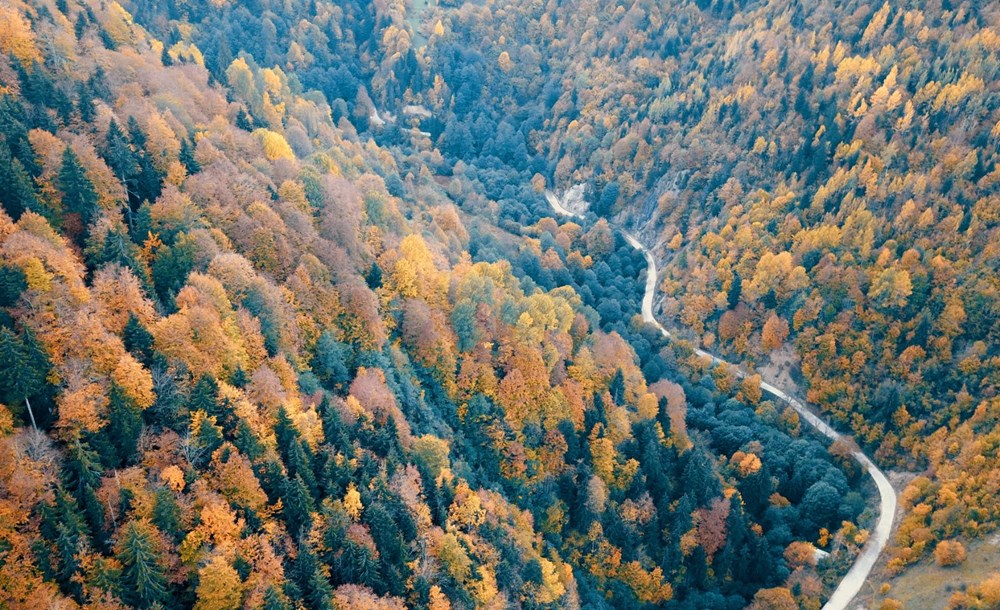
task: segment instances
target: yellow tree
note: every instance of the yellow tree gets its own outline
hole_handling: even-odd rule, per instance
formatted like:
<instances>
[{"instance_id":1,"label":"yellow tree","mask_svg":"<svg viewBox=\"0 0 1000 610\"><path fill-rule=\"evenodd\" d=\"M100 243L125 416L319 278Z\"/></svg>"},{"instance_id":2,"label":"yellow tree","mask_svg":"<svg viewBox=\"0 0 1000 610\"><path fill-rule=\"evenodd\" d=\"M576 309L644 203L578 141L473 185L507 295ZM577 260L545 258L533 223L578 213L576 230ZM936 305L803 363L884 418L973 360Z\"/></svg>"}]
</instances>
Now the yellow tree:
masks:
<instances>
[{"instance_id":1,"label":"yellow tree","mask_svg":"<svg viewBox=\"0 0 1000 610\"><path fill-rule=\"evenodd\" d=\"M199 570L199 582L196 592L197 599L194 606L194 610L237 610L241 605L243 584L239 575L222 553L216 553L208 563Z\"/></svg>"}]
</instances>

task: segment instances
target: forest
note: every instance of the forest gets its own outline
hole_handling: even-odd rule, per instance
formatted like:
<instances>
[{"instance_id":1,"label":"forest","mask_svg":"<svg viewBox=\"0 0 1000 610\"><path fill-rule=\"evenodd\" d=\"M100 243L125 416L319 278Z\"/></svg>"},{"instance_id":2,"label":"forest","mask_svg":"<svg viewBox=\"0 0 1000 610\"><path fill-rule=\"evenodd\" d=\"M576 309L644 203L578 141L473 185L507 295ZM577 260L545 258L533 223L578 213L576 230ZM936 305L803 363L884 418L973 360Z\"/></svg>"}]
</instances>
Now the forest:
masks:
<instances>
[{"instance_id":1,"label":"forest","mask_svg":"<svg viewBox=\"0 0 1000 610\"><path fill-rule=\"evenodd\" d=\"M815 438L793 410L762 395L759 380L698 359L692 348L706 345L751 368L789 360L804 397L880 462L908 474L887 568L892 574L929 555L944 565L962 563L965 543L996 531L1000 469L998 189L1000 7L928 1L900 7L853 2L787 3L683 1L669 11L655 2L365 2L8 0L0 15L0 607L118 609L576 608L819 609L870 535L873 491L845 444ZM613 226L639 230L664 262L659 313L684 339L668 343L639 317L646 263ZM590 209L582 220L553 219L542 193L583 183ZM953 597L952 608L988 608L1000 601L996 576Z\"/></svg>"}]
</instances>

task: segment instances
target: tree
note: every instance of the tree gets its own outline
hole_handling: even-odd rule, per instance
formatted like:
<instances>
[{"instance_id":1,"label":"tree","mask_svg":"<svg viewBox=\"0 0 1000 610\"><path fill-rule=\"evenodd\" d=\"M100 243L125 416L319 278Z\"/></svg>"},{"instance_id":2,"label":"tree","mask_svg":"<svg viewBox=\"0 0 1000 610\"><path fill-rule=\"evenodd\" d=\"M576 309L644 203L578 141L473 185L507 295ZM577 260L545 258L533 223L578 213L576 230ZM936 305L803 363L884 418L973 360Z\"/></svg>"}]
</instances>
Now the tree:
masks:
<instances>
[{"instance_id":1,"label":"tree","mask_svg":"<svg viewBox=\"0 0 1000 610\"><path fill-rule=\"evenodd\" d=\"M153 336L134 313L130 313L129 318L123 331L123 342L126 349L129 352L139 361L147 365L151 363L153 352L154 338Z\"/></svg>"},{"instance_id":2,"label":"tree","mask_svg":"<svg viewBox=\"0 0 1000 610\"><path fill-rule=\"evenodd\" d=\"M14 221L18 220L24 212L29 211L42 212L42 207L37 195L33 182L20 159L13 158L6 142L0 142L0 203Z\"/></svg>"},{"instance_id":3,"label":"tree","mask_svg":"<svg viewBox=\"0 0 1000 610\"><path fill-rule=\"evenodd\" d=\"M91 181L86 175L77 155L70 146L66 146L62 159L62 165L58 175L57 185L63 194L62 202L64 211L69 214L75 214L79 217L83 227L88 227L98 212L98 196Z\"/></svg>"},{"instance_id":4,"label":"tree","mask_svg":"<svg viewBox=\"0 0 1000 610\"><path fill-rule=\"evenodd\" d=\"M243 584L237 572L222 553L216 553L210 561L198 571L199 580L196 592L197 600L194 606L194 610L237 610L241 605Z\"/></svg>"},{"instance_id":5,"label":"tree","mask_svg":"<svg viewBox=\"0 0 1000 610\"><path fill-rule=\"evenodd\" d=\"M186 169L188 174L191 175L201 171L201 167L196 158L193 143L188 139L186 138L181 140L181 146L179 156L179 161L183 164Z\"/></svg>"},{"instance_id":6,"label":"tree","mask_svg":"<svg viewBox=\"0 0 1000 610\"><path fill-rule=\"evenodd\" d=\"M742 278L738 272L734 272L727 295L727 303L730 310L734 310L739 303L742 295Z\"/></svg>"},{"instance_id":7,"label":"tree","mask_svg":"<svg viewBox=\"0 0 1000 610\"><path fill-rule=\"evenodd\" d=\"M158 563L159 553L155 543L155 531L152 525L144 521L132 520L123 528L121 540L117 546L117 557L122 565L122 588L125 601L134 606L145 609L165 602L167 597L166 581L162 567Z\"/></svg>"},{"instance_id":8,"label":"tree","mask_svg":"<svg viewBox=\"0 0 1000 610\"><path fill-rule=\"evenodd\" d=\"M789 334L789 325L785 320L772 313L772 314L765 323L762 332L762 344L766 350L771 351L779 348L783 345Z\"/></svg>"},{"instance_id":9,"label":"tree","mask_svg":"<svg viewBox=\"0 0 1000 610\"><path fill-rule=\"evenodd\" d=\"M765 589L759 590L755 595L753 601L747 610L797 610L799 606L792 594L787 588L781 587Z\"/></svg>"},{"instance_id":10,"label":"tree","mask_svg":"<svg viewBox=\"0 0 1000 610\"><path fill-rule=\"evenodd\" d=\"M310 363L313 371L327 389L334 391L344 391L351 380L349 368L353 353L348 345L338 340L332 332L326 330L320 337L316 345L314 354Z\"/></svg>"},{"instance_id":11,"label":"tree","mask_svg":"<svg viewBox=\"0 0 1000 610\"><path fill-rule=\"evenodd\" d=\"M0 402L13 405L23 402L27 408L30 421L33 427L37 429L37 421L30 401L31 397L36 395L45 387L45 380L51 367L47 356L30 332L26 331L20 338L9 328L0 328L0 361L3 365L0 369Z\"/></svg>"},{"instance_id":12,"label":"tree","mask_svg":"<svg viewBox=\"0 0 1000 610\"><path fill-rule=\"evenodd\" d=\"M105 141L103 155L105 159L117 178L128 188L128 183L138 172L139 167L127 135L120 127L116 121L111 119Z\"/></svg>"},{"instance_id":13,"label":"tree","mask_svg":"<svg viewBox=\"0 0 1000 610\"><path fill-rule=\"evenodd\" d=\"M829 526L836 516L840 505L840 493L831 485L825 481L818 481L809 487L805 494L801 503L801 512L819 526Z\"/></svg>"},{"instance_id":14,"label":"tree","mask_svg":"<svg viewBox=\"0 0 1000 610\"><path fill-rule=\"evenodd\" d=\"M16 303L20 296L28 287L26 276L24 272L19 268L5 265L0 265L0 308L9 307Z\"/></svg>"},{"instance_id":15,"label":"tree","mask_svg":"<svg viewBox=\"0 0 1000 610\"><path fill-rule=\"evenodd\" d=\"M102 428L99 436L101 452L104 457L104 463L111 468L118 468L132 461L136 456L139 437L142 430L142 415L140 409L118 384L112 383L109 393L109 400L107 416L108 423Z\"/></svg>"},{"instance_id":16,"label":"tree","mask_svg":"<svg viewBox=\"0 0 1000 610\"><path fill-rule=\"evenodd\" d=\"M963 544L959 541L955 540L942 540L936 546L934 550L934 556L937 563L943 567L949 567L959 565L965 561L966 557L966 551Z\"/></svg>"}]
</instances>

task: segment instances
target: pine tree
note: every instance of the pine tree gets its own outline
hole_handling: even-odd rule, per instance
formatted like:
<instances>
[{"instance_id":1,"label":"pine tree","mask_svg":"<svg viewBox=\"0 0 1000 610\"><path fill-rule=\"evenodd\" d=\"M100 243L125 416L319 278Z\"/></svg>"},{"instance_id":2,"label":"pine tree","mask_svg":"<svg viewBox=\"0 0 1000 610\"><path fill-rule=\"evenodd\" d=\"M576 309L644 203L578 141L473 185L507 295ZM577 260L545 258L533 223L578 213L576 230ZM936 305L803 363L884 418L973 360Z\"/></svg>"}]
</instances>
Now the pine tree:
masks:
<instances>
[{"instance_id":1,"label":"pine tree","mask_svg":"<svg viewBox=\"0 0 1000 610\"><path fill-rule=\"evenodd\" d=\"M92 123L96 117L96 109L93 96L91 90L85 84L80 83L77 88L77 108L82 122L86 124Z\"/></svg>"},{"instance_id":2,"label":"pine tree","mask_svg":"<svg viewBox=\"0 0 1000 610\"><path fill-rule=\"evenodd\" d=\"M152 359L154 340L153 336L136 316L130 313L129 319L123 331L123 342L126 349L143 364L149 365Z\"/></svg>"},{"instance_id":3,"label":"pine tree","mask_svg":"<svg viewBox=\"0 0 1000 610\"><path fill-rule=\"evenodd\" d=\"M299 550L295 565L295 578L302 592L302 598L309 610L326 610L332 608L333 589L323 573L317 556L304 540L299 545Z\"/></svg>"},{"instance_id":4,"label":"pine tree","mask_svg":"<svg viewBox=\"0 0 1000 610\"><path fill-rule=\"evenodd\" d=\"M108 423L101 430L101 437L111 451L106 451L105 464L112 468L118 468L132 461L136 455L139 437L142 430L142 417L140 409L125 393L121 387L113 383L109 392Z\"/></svg>"},{"instance_id":5,"label":"pine tree","mask_svg":"<svg viewBox=\"0 0 1000 610\"><path fill-rule=\"evenodd\" d=\"M291 610L291 606L286 601L282 594L273 586L269 586L265 593L263 603L263 610Z\"/></svg>"},{"instance_id":6,"label":"pine tree","mask_svg":"<svg viewBox=\"0 0 1000 610\"><path fill-rule=\"evenodd\" d=\"M43 537L53 543L56 552L55 565L55 576L63 590L80 601L82 590L76 577L80 570L79 553L87 547L88 531L87 526L73 498L61 488L56 488L54 495L54 503L42 505L40 512L41 516L40 531Z\"/></svg>"},{"instance_id":7,"label":"pine tree","mask_svg":"<svg viewBox=\"0 0 1000 610\"><path fill-rule=\"evenodd\" d=\"M5 142L0 142L0 202L3 208L14 221L18 220L24 212L31 211L40 212L42 207L34 187L32 179L19 159L13 158L10 150Z\"/></svg>"},{"instance_id":8,"label":"pine tree","mask_svg":"<svg viewBox=\"0 0 1000 610\"><path fill-rule=\"evenodd\" d=\"M620 406L624 405L625 385L623 372L619 367L616 371L609 384L609 391L615 404Z\"/></svg>"},{"instance_id":9,"label":"pine tree","mask_svg":"<svg viewBox=\"0 0 1000 610\"><path fill-rule=\"evenodd\" d=\"M157 553L151 525L133 520L125 526L121 541L118 546L117 556L123 567L122 571L123 591L126 602L139 608L149 608L155 604L165 603L167 595L166 582L163 571L157 560Z\"/></svg>"},{"instance_id":10,"label":"pine tree","mask_svg":"<svg viewBox=\"0 0 1000 610\"><path fill-rule=\"evenodd\" d=\"M189 139L186 138L181 140L181 147L179 155L179 160L185 167L189 175L197 173L201 171L201 167L195 156L194 145Z\"/></svg>"},{"instance_id":11,"label":"pine tree","mask_svg":"<svg viewBox=\"0 0 1000 610\"><path fill-rule=\"evenodd\" d=\"M727 302L730 310L735 308L739 304L742 293L742 278L738 272L734 272L733 278L730 285L727 295Z\"/></svg>"},{"instance_id":12,"label":"pine tree","mask_svg":"<svg viewBox=\"0 0 1000 610\"><path fill-rule=\"evenodd\" d=\"M90 225L98 210L98 197L93 185L72 148L68 146L64 149L62 165L58 177L57 185L63 194L62 200L64 209L67 213L78 214L84 226Z\"/></svg>"},{"instance_id":13,"label":"pine tree","mask_svg":"<svg viewBox=\"0 0 1000 610\"><path fill-rule=\"evenodd\" d=\"M697 449L688 452L688 461L683 470L682 479L683 485L691 494L697 506L705 506L712 499L722 494L721 485L712 467L708 457L703 450Z\"/></svg>"},{"instance_id":14,"label":"pine tree","mask_svg":"<svg viewBox=\"0 0 1000 610\"><path fill-rule=\"evenodd\" d=\"M73 495L81 508L92 533L96 536L102 535L104 528L104 509L96 494L96 489L100 486L102 473L98 455L87 443L79 438L75 438L67 445L67 455L64 464L64 478L66 487Z\"/></svg>"},{"instance_id":15,"label":"pine tree","mask_svg":"<svg viewBox=\"0 0 1000 610\"><path fill-rule=\"evenodd\" d=\"M22 404L26 406L30 422L37 430L38 424L30 400L44 388L46 378L51 367L47 357L41 347L27 331L19 337L10 328L0 328L0 360L3 364L0 368L0 401L11 406Z\"/></svg>"},{"instance_id":16,"label":"pine tree","mask_svg":"<svg viewBox=\"0 0 1000 610\"><path fill-rule=\"evenodd\" d=\"M311 524L311 518L310 514L313 508L313 501L306 486L301 477L296 476L294 480L285 479L283 498L283 515L288 529L293 535L297 535Z\"/></svg>"},{"instance_id":17,"label":"pine tree","mask_svg":"<svg viewBox=\"0 0 1000 610\"><path fill-rule=\"evenodd\" d=\"M205 373L199 378L191 392L188 403L190 410L195 411L202 410L208 415L217 417L221 414L219 409L218 398L219 389L217 381L212 375Z\"/></svg>"},{"instance_id":18,"label":"pine tree","mask_svg":"<svg viewBox=\"0 0 1000 610\"><path fill-rule=\"evenodd\" d=\"M136 160L127 135L113 118L109 126L103 153L104 157L115 174L123 183L135 174L138 168Z\"/></svg>"},{"instance_id":19,"label":"pine tree","mask_svg":"<svg viewBox=\"0 0 1000 610\"><path fill-rule=\"evenodd\" d=\"M23 292L28 287L25 274L20 268L4 265L0 265L0 307L9 307L15 304Z\"/></svg>"},{"instance_id":20,"label":"pine tree","mask_svg":"<svg viewBox=\"0 0 1000 610\"><path fill-rule=\"evenodd\" d=\"M156 492L151 519L155 526L174 540L179 541L184 535L181 518L181 510L171 490L166 488L160 488Z\"/></svg>"},{"instance_id":21,"label":"pine tree","mask_svg":"<svg viewBox=\"0 0 1000 610\"><path fill-rule=\"evenodd\" d=\"M254 127L253 120L245 110L241 107L238 112L236 118L236 127L245 131L253 131Z\"/></svg>"}]
</instances>

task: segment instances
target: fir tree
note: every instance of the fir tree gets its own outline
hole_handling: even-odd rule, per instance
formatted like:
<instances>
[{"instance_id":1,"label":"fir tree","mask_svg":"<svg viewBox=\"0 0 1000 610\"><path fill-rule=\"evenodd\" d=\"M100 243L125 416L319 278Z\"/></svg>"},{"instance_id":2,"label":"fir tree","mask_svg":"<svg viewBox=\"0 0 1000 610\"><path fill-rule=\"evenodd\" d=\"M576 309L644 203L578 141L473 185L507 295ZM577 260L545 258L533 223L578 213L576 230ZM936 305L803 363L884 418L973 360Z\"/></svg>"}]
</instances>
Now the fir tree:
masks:
<instances>
[{"instance_id":1,"label":"fir tree","mask_svg":"<svg viewBox=\"0 0 1000 610\"><path fill-rule=\"evenodd\" d=\"M23 292L28 287L25 274L20 268L4 265L0 265L0 307L9 307L15 304Z\"/></svg>"},{"instance_id":2,"label":"fir tree","mask_svg":"<svg viewBox=\"0 0 1000 610\"><path fill-rule=\"evenodd\" d=\"M138 318L134 314L130 313L128 321L123 331L123 342L126 349L143 364L149 365L152 359L154 340L153 335L149 332Z\"/></svg>"},{"instance_id":3,"label":"fir tree","mask_svg":"<svg viewBox=\"0 0 1000 610\"><path fill-rule=\"evenodd\" d=\"M31 397L37 394L43 389L50 366L47 356L31 335L26 333L19 337L10 328L0 328L0 360L3 364L0 368L0 401L11 406L24 404L31 424L37 429L38 423L30 401Z\"/></svg>"},{"instance_id":4,"label":"fir tree","mask_svg":"<svg viewBox=\"0 0 1000 610\"><path fill-rule=\"evenodd\" d=\"M252 119L245 110L241 107L238 112L236 118L236 127L245 131L253 131L254 127Z\"/></svg>"},{"instance_id":5,"label":"fir tree","mask_svg":"<svg viewBox=\"0 0 1000 610\"><path fill-rule=\"evenodd\" d=\"M31 177L20 160L12 157L10 149L5 142L0 142L0 202L3 208L14 221L18 220L25 211L40 211L41 207Z\"/></svg>"},{"instance_id":6,"label":"fir tree","mask_svg":"<svg viewBox=\"0 0 1000 610\"><path fill-rule=\"evenodd\" d=\"M194 145L189 139L186 138L181 140L181 148L179 154L179 160L185 167L189 175L197 173L201 171L201 167L195 156Z\"/></svg>"},{"instance_id":7,"label":"fir tree","mask_svg":"<svg viewBox=\"0 0 1000 610\"><path fill-rule=\"evenodd\" d=\"M96 116L96 109L93 96L91 91L84 83L80 83L77 88L77 109L79 113L81 121L86 124L92 123Z\"/></svg>"},{"instance_id":8,"label":"fir tree","mask_svg":"<svg viewBox=\"0 0 1000 610\"><path fill-rule=\"evenodd\" d=\"M79 215L84 226L88 226L98 212L98 197L93 185L72 148L68 146L64 149L62 165L58 177L57 184L63 195L62 199L64 210L68 213Z\"/></svg>"},{"instance_id":9,"label":"fir tree","mask_svg":"<svg viewBox=\"0 0 1000 610\"><path fill-rule=\"evenodd\" d=\"M165 603L167 595L166 582L162 569L157 560L158 554L150 526L137 521L131 521L125 526L122 539L118 547L117 556L123 567L122 571L123 591L127 603L139 608L149 608L155 604Z\"/></svg>"},{"instance_id":10,"label":"fir tree","mask_svg":"<svg viewBox=\"0 0 1000 610\"><path fill-rule=\"evenodd\" d=\"M739 304L742 293L742 278L738 272L734 272L730 287L727 294L727 302L730 310L735 308Z\"/></svg>"}]
</instances>

